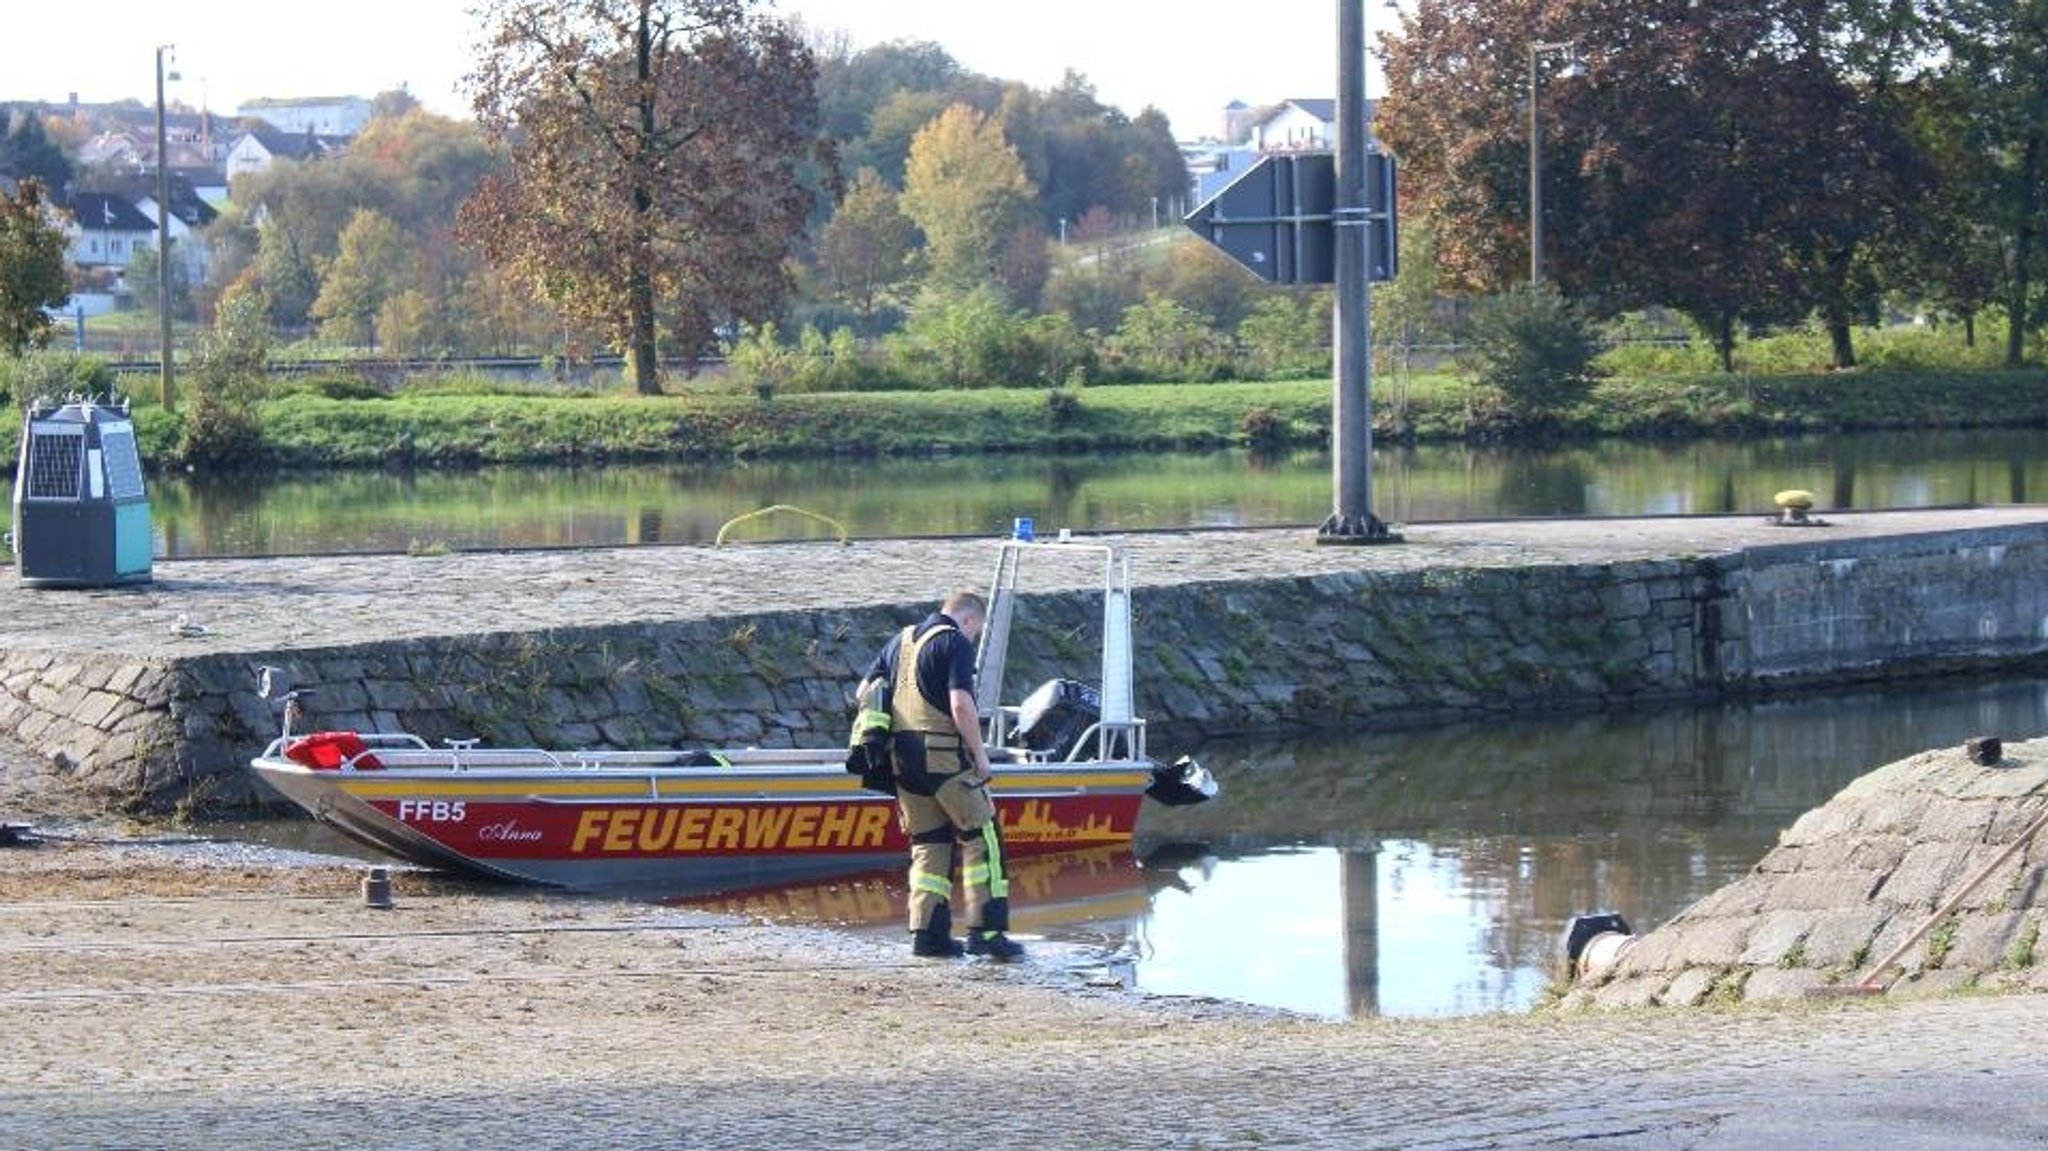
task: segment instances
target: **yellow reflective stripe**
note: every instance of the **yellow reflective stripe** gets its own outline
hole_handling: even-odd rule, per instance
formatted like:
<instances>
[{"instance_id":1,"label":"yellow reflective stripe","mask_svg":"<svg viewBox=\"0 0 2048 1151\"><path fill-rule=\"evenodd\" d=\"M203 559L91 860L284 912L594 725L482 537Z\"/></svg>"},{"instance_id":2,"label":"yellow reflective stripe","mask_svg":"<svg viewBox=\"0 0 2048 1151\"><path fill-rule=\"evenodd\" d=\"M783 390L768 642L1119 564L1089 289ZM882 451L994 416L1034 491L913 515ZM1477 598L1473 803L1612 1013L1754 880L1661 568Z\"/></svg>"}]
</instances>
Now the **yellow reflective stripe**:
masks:
<instances>
[{"instance_id":1,"label":"yellow reflective stripe","mask_svg":"<svg viewBox=\"0 0 2048 1151\"><path fill-rule=\"evenodd\" d=\"M1004 867L1000 834L997 821L991 820L981 828L986 848L990 873L988 885L991 898L1006 898L1008 890L1008 882Z\"/></svg>"},{"instance_id":2,"label":"yellow reflective stripe","mask_svg":"<svg viewBox=\"0 0 2048 1151\"><path fill-rule=\"evenodd\" d=\"M986 865L971 865L963 868L962 875L963 882L970 885L988 881L990 874L990 868Z\"/></svg>"},{"instance_id":3,"label":"yellow reflective stripe","mask_svg":"<svg viewBox=\"0 0 2048 1151\"><path fill-rule=\"evenodd\" d=\"M950 898L953 886L949 876L941 876L924 873L918 873L912 876L911 886L914 890Z\"/></svg>"}]
</instances>

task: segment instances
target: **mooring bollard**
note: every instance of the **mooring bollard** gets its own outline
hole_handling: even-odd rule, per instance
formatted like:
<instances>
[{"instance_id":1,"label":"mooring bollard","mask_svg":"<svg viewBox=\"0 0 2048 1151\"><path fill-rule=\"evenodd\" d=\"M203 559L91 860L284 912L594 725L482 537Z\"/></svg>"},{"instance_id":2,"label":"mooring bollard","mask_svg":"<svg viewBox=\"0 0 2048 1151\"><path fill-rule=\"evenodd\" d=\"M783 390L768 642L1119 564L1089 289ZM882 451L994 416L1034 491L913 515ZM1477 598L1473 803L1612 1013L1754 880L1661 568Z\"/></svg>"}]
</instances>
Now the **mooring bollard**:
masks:
<instances>
[{"instance_id":1,"label":"mooring bollard","mask_svg":"<svg viewBox=\"0 0 2048 1151\"><path fill-rule=\"evenodd\" d=\"M1604 976L1616 966L1638 938L1621 915L1610 912L1577 915L1568 922L1562 945L1567 979L1574 981Z\"/></svg>"},{"instance_id":2,"label":"mooring bollard","mask_svg":"<svg viewBox=\"0 0 2048 1151\"><path fill-rule=\"evenodd\" d=\"M361 882L362 899L365 906L374 909L392 909L394 905L388 869L381 867L371 867Z\"/></svg>"},{"instance_id":3,"label":"mooring bollard","mask_svg":"<svg viewBox=\"0 0 2048 1151\"><path fill-rule=\"evenodd\" d=\"M1981 736L1968 739L1964 745L1967 754L1971 761L1981 766L1992 766L2002 762L2002 740L1997 737Z\"/></svg>"}]
</instances>

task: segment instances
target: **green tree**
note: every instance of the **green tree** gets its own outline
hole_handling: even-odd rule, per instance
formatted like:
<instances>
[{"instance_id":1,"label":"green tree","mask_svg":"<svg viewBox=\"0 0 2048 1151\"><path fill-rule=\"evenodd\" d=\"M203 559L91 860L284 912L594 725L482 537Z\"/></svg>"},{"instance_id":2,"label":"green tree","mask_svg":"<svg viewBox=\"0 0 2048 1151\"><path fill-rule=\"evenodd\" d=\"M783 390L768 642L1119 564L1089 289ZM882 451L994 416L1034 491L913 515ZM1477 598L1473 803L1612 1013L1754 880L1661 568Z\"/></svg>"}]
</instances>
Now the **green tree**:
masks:
<instances>
[{"instance_id":1,"label":"green tree","mask_svg":"<svg viewBox=\"0 0 2048 1151\"><path fill-rule=\"evenodd\" d=\"M1980 150L1969 127L1966 94L1962 85L1950 77L1924 77L1914 85L1908 99L1910 128L1935 179L1915 210L1895 218L1879 273L1899 296L1925 305L1937 314L1961 321L1967 347L1976 347L1977 317L2001 299L2006 279L2006 249L1991 203L1997 188L1998 154Z\"/></svg>"},{"instance_id":2,"label":"green tree","mask_svg":"<svg viewBox=\"0 0 2048 1151\"><path fill-rule=\"evenodd\" d=\"M1146 281L1151 292L1171 299L1205 318L1211 326L1221 330L1233 330L1249 313L1264 286L1218 248L1195 237L1183 235L1170 244Z\"/></svg>"},{"instance_id":3,"label":"green tree","mask_svg":"<svg viewBox=\"0 0 2048 1151\"><path fill-rule=\"evenodd\" d=\"M421 108L420 101L402 84L398 89L385 90L376 94L371 100L373 120L397 120Z\"/></svg>"},{"instance_id":4,"label":"green tree","mask_svg":"<svg viewBox=\"0 0 2048 1151\"><path fill-rule=\"evenodd\" d=\"M483 263L480 253L456 239L457 210L487 173L503 166L504 158L474 123L435 115L414 107L399 113L403 101L379 99L389 110L374 117L345 154L307 162L281 161L263 173L237 178L235 194L237 206L210 230L216 265L230 272L253 258L277 324L294 332L304 327L320 290L323 271L339 257L342 234L359 211L370 210L392 221L403 238L402 281L433 315L434 341L462 346L459 330L470 325L477 300L472 286ZM486 334L475 337L483 348L494 348ZM537 325L537 330L561 330L555 323Z\"/></svg>"},{"instance_id":5,"label":"green tree","mask_svg":"<svg viewBox=\"0 0 2048 1151\"><path fill-rule=\"evenodd\" d=\"M924 127L912 142L900 207L924 234L931 281L951 289L967 289L996 282L1006 249L1017 232L1030 218L1036 191L999 125L968 105L957 103Z\"/></svg>"},{"instance_id":6,"label":"green tree","mask_svg":"<svg viewBox=\"0 0 2048 1151\"><path fill-rule=\"evenodd\" d=\"M1477 303L1466 326L1467 356L1479 384L1500 394L1506 412L1521 423L1540 423L1554 418L1560 409L1583 398L1595 376L1594 360L1600 350L1596 334L1583 315L1550 284L1521 286Z\"/></svg>"},{"instance_id":7,"label":"green tree","mask_svg":"<svg viewBox=\"0 0 2048 1151\"><path fill-rule=\"evenodd\" d=\"M817 268L835 297L855 307L865 319L873 316L879 297L908 278L910 259L916 244L915 225L900 210L897 193L870 167L860 170L847 194L818 237Z\"/></svg>"},{"instance_id":8,"label":"green tree","mask_svg":"<svg viewBox=\"0 0 2048 1151\"><path fill-rule=\"evenodd\" d=\"M48 189L64 189L73 179L73 168L61 149L48 135L40 116L30 109L11 109L0 105L0 173L18 180L37 179Z\"/></svg>"},{"instance_id":9,"label":"green tree","mask_svg":"<svg viewBox=\"0 0 2048 1151\"><path fill-rule=\"evenodd\" d=\"M125 269L124 277L136 307L146 312L155 313L159 306L158 255L154 246L137 244ZM175 319L188 320L195 315L193 287L186 262L178 257L176 246L180 241L173 239L173 258L168 277L170 312Z\"/></svg>"},{"instance_id":10,"label":"green tree","mask_svg":"<svg viewBox=\"0 0 2048 1151\"><path fill-rule=\"evenodd\" d=\"M768 318L790 288L784 263L804 228L815 198L799 179L802 164L831 156L816 134L815 68L808 52L786 26L753 13L751 0L487 0L481 11L489 40L470 82L479 121L510 149L511 167L486 178L462 212L463 234L566 316L603 333L628 352L637 388L658 393L661 333L680 355L693 361L712 345L719 322Z\"/></svg>"},{"instance_id":11,"label":"green tree","mask_svg":"<svg viewBox=\"0 0 2048 1151\"><path fill-rule=\"evenodd\" d=\"M871 166L890 184L900 186L909 144L918 129L964 93L967 78L958 64L940 45L926 41L896 41L852 52L845 38L811 38L818 65L817 87L822 131L842 144L842 158L852 171Z\"/></svg>"},{"instance_id":12,"label":"green tree","mask_svg":"<svg viewBox=\"0 0 2048 1151\"><path fill-rule=\"evenodd\" d=\"M406 243L395 223L377 211L364 209L358 211L342 234L337 257L327 271L310 313L320 321L322 338L343 345L368 346L375 340L377 318L388 300L411 287L406 281Z\"/></svg>"},{"instance_id":13,"label":"green tree","mask_svg":"<svg viewBox=\"0 0 2048 1151\"><path fill-rule=\"evenodd\" d=\"M257 278L269 302L272 319L286 328L296 329L307 323L320 290L320 275L312 254L301 241L299 233L289 221L281 217L273 217L258 227Z\"/></svg>"},{"instance_id":14,"label":"green tree","mask_svg":"<svg viewBox=\"0 0 2048 1151\"><path fill-rule=\"evenodd\" d=\"M1948 57L1945 79L1958 106L1958 122L1967 151L1989 161L1979 205L1981 222L1995 232L2006 259L2002 303L2009 320L2005 364L2014 368L2026 363L2026 337L2036 324L2034 276L2040 274L2048 232L2048 66L2048 0L1942 0L1936 4L1938 37Z\"/></svg>"},{"instance_id":15,"label":"green tree","mask_svg":"<svg viewBox=\"0 0 2048 1151\"><path fill-rule=\"evenodd\" d=\"M44 187L38 179L22 180L12 195L0 195L0 350L16 356L29 349L47 346L54 324L46 309L60 307L69 296L67 273L68 238L46 202Z\"/></svg>"}]
</instances>

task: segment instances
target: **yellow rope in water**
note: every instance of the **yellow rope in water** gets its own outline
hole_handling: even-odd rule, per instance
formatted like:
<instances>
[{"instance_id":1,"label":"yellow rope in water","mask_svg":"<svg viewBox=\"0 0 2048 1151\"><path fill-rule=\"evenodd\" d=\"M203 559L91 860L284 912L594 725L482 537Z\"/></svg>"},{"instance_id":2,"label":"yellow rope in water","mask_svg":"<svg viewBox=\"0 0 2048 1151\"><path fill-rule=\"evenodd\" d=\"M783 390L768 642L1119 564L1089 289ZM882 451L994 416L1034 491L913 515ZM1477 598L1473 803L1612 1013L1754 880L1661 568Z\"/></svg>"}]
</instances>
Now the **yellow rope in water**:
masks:
<instances>
[{"instance_id":1,"label":"yellow rope in water","mask_svg":"<svg viewBox=\"0 0 2048 1151\"><path fill-rule=\"evenodd\" d=\"M723 547L726 542L727 533L736 526L747 521L780 512L794 513L827 524L835 530L841 545L850 544L849 535L843 524L832 518L794 506L778 504L735 517L721 526L715 538L714 546Z\"/></svg>"}]
</instances>

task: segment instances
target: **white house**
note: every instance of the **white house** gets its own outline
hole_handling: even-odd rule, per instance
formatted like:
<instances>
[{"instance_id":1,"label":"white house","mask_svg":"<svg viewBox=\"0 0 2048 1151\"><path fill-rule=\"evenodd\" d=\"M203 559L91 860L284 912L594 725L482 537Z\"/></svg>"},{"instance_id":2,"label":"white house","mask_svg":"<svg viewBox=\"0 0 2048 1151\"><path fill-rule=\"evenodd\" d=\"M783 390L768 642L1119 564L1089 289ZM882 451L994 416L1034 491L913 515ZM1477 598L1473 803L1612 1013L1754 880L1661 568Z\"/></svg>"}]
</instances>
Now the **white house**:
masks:
<instances>
[{"instance_id":1,"label":"white house","mask_svg":"<svg viewBox=\"0 0 2048 1151\"><path fill-rule=\"evenodd\" d=\"M156 247L156 224L153 216L145 214L127 199L114 195L92 192L76 192L64 206L73 216L65 228L71 240L69 254L72 263L88 272L98 269L110 269L117 280L139 249Z\"/></svg>"},{"instance_id":2,"label":"white house","mask_svg":"<svg viewBox=\"0 0 2048 1151\"><path fill-rule=\"evenodd\" d=\"M219 213L188 180L174 173L169 180L170 215L167 224L175 266L181 269L187 283L204 283L210 280L212 273L210 246L197 234L218 219ZM157 203L153 194L137 200L136 209L153 222L157 219Z\"/></svg>"},{"instance_id":3,"label":"white house","mask_svg":"<svg viewBox=\"0 0 2048 1151\"><path fill-rule=\"evenodd\" d=\"M228 149L223 167L230 185L237 175L265 171L278 159L308 160L339 151L345 143L341 138L301 132L286 132L258 124L242 132Z\"/></svg>"},{"instance_id":4,"label":"white house","mask_svg":"<svg viewBox=\"0 0 2048 1151\"><path fill-rule=\"evenodd\" d=\"M1236 102L1225 109L1225 116L1243 125L1249 139L1242 145L1212 149L1207 160L1188 159L1196 204L1207 201L1252 167L1266 154L1334 150L1336 137L1336 100L1330 99L1295 98L1286 100L1252 113ZM1365 107L1369 137L1378 101L1366 100ZM1377 149L1380 145L1373 137L1368 146Z\"/></svg>"},{"instance_id":5,"label":"white house","mask_svg":"<svg viewBox=\"0 0 2048 1151\"><path fill-rule=\"evenodd\" d=\"M1259 152L1325 150L1335 147L1336 102L1332 99L1289 99L1275 106L1252 126L1251 146Z\"/></svg>"},{"instance_id":6,"label":"white house","mask_svg":"<svg viewBox=\"0 0 2048 1151\"><path fill-rule=\"evenodd\" d=\"M359 134L372 118L372 102L359 96L253 100L242 104L234 114L239 118L257 118L283 132L324 136L352 137Z\"/></svg>"}]
</instances>

